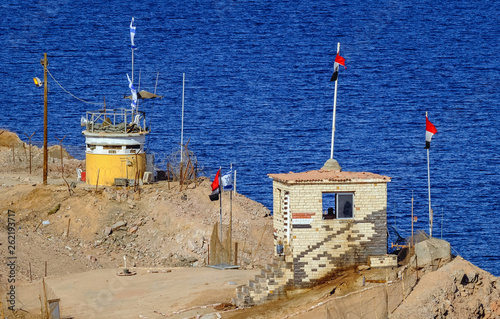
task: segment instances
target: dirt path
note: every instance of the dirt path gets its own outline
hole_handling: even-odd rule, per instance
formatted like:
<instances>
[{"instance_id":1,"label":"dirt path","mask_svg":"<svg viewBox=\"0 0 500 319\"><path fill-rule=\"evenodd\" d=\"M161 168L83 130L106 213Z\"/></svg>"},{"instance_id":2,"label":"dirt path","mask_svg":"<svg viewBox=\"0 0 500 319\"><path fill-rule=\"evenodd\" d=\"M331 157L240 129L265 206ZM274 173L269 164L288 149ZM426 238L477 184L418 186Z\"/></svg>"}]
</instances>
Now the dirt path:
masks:
<instances>
[{"instance_id":1,"label":"dirt path","mask_svg":"<svg viewBox=\"0 0 500 319\"><path fill-rule=\"evenodd\" d=\"M46 289L48 298L61 298L60 308L62 316L72 316L76 319L107 318L135 319L140 318L164 318L166 314L171 318L185 317L186 314L175 316L173 312L197 306L211 305L221 303L229 303L234 296L236 286L246 283L257 274L257 270L220 270L204 267L192 268L173 268L168 272L162 272L154 273L145 269L136 269L137 274L133 276L117 276L121 269L103 269L62 276L50 276L46 278ZM19 299L24 309L32 313L40 313L39 293L43 293L41 280L19 287ZM212 306L194 309L189 312L190 316L213 312L217 312Z\"/></svg>"}]
</instances>

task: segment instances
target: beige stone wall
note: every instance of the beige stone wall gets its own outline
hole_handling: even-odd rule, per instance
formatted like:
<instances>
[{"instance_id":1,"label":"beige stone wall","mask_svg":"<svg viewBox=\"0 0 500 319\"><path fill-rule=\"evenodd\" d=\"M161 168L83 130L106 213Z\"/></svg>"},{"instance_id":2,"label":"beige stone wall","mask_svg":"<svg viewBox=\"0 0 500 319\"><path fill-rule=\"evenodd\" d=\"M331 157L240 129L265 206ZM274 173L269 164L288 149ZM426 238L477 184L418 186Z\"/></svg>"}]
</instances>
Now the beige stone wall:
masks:
<instances>
[{"instance_id":1,"label":"beige stone wall","mask_svg":"<svg viewBox=\"0 0 500 319\"><path fill-rule=\"evenodd\" d=\"M373 268L382 267L397 267L397 255L393 255L385 254L387 255L379 256L370 256L369 259L369 266Z\"/></svg>"},{"instance_id":2,"label":"beige stone wall","mask_svg":"<svg viewBox=\"0 0 500 319\"><path fill-rule=\"evenodd\" d=\"M291 252L293 263L293 285L302 287L311 286L321 281L330 275L337 269L368 263L368 256L386 255L387 245L387 219L386 215L387 197L387 183L378 181L305 183L288 185L275 180L273 186L276 196L276 189L286 190L290 192L290 209L292 216L291 243ZM322 200L324 192L341 193L354 193L353 219L335 219L323 220L323 205ZM283 218L277 209L275 200L274 217L275 229L277 229L277 240L285 236L281 230L283 226Z\"/></svg>"},{"instance_id":3,"label":"beige stone wall","mask_svg":"<svg viewBox=\"0 0 500 319\"><path fill-rule=\"evenodd\" d=\"M286 194L291 192L288 186L279 183L279 185L274 182L273 185L273 218L274 240L275 245L281 242L285 246L289 246L287 233L286 230L286 226L290 227L290 222L289 217L284 216L284 203ZM291 229L290 232L291 235Z\"/></svg>"}]
</instances>

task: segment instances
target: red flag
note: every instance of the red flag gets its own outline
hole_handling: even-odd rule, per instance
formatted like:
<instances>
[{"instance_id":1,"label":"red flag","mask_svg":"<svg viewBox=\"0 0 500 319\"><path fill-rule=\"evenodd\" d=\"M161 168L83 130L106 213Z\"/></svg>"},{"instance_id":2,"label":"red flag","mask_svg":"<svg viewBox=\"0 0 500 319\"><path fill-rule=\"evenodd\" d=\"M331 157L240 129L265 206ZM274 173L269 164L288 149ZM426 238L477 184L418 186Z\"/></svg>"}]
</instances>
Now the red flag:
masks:
<instances>
[{"instance_id":1,"label":"red flag","mask_svg":"<svg viewBox=\"0 0 500 319\"><path fill-rule=\"evenodd\" d=\"M338 77L338 73L339 65L345 66L343 67L346 68L345 65L345 59L342 57L337 53L335 60L334 67L334 72L332 76L330 81L333 82L333 81L337 81Z\"/></svg>"},{"instance_id":2,"label":"red flag","mask_svg":"<svg viewBox=\"0 0 500 319\"><path fill-rule=\"evenodd\" d=\"M433 124L431 123L426 114L426 144L425 149L430 149L430 143L433 136L433 135L437 133L437 130Z\"/></svg>"},{"instance_id":3,"label":"red flag","mask_svg":"<svg viewBox=\"0 0 500 319\"><path fill-rule=\"evenodd\" d=\"M214 191L219 188L219 182L220 168L217 172L215 177L211 185L212 187L212 191Z\"/></svg>"},{"instance_id":4,"label":"red flag","mask_svg":"<svg viewBox=\"0 0 500 319\"><path fill-rule=\"evenodd\" d=\"M212 192L209 196L210 200L213 201L217 200L219 199L220 189L220 181L219 183L220 177L219 179L220 173L220 168L217 172L215 177L211 185L212 187Z\"/></svg>"},{"instance_id":5,"label":"red flag","mask_svg":"<svg viewBox=\"0 0 500 319\"><path fill-rule=\"evenodd\" d=\"M335 59L335 63L337 63L343 66L345 67L343 68L347 68L345 66L345 58L342 57L338 54L337 54Z\"/></svg>"}]
</instances>

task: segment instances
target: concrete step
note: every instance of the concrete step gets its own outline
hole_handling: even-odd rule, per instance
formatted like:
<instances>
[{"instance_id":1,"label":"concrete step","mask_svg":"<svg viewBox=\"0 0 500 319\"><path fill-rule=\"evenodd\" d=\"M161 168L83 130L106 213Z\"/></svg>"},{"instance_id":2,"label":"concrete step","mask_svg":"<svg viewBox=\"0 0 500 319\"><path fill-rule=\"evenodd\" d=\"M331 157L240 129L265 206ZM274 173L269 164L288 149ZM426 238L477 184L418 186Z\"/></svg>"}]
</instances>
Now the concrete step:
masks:
<instances>
[{"instance_id":1,"label":"concrete step","mask_svg":"<svg viewBox=\"0 0 500 319\"><path fill-rule=\"evenodd\" d=\"M259 275L255 275L255 277L254 281L258 282L259 283L265 283L267 282L267 278L265 276Z\"/></svg>"},{"instance_id":2,"label":"concrete step","mask_svg":"<svg viewBox=\"0 0 500 319\"><path fill-rule=\"evenodd\" d=\"M274 275L273 270L265 269L261 269L261 276L266 278L268 279L274 277Z\"/></svg>"},{"instance_id":3,"label":"concrete step","mask_svg":"<svg viewBox=\"0 0 500 319\"><path fill-rule=\"evenodd\" d=\"M249 288L258 289L260 289L260 285L261 286L259 282L254 280L249 280L249 285L248 283Z\"/></svg>"}]
</instances>

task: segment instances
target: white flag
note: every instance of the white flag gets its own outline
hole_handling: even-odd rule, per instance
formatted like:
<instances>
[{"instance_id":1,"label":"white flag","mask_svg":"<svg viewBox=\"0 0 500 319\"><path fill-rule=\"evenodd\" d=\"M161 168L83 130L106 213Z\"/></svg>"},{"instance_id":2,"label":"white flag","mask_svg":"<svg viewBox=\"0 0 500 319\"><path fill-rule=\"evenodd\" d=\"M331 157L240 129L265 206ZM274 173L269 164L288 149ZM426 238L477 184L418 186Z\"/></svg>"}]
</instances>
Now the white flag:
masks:
<instances>
[{"instance_id":1,"label":"white flag","mask_svg":"<svg viewBox=\"0 0 500 319\"><path fill-rule=\"evenodd\" d=\"M131 108L132 106L132 112L136 112L135 111L137 107L137 92L128 74L127 75L128 80L129 84L129 87L131 91L132 97Z\"/></svg>"},{"instance_id":2,"label":"white flag","mask_svg":"<svg viewBox=\"0 0 500 319\"><path fill-rule=\"evenodd\" d=\"M131 43L131 47L132 49L136 49L137 48L134 43L134 39L136 31L136 27L133 25L134 21L134 20L133 16L131 21L130 28Z\"/></svg>"},{"instance_id":3,"label":"white flag","mask_svg":"<svg viewBox=\"0 0 500 319\"><path fill-rule=\"evenodd\" d=\"M233 190L233 182L232 171L230 171L221 177L223 189L225 191L229 191Z\"/></svg>"}]
</instances>

